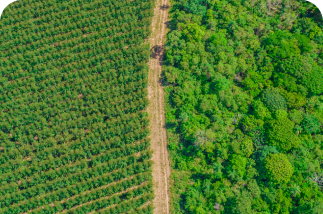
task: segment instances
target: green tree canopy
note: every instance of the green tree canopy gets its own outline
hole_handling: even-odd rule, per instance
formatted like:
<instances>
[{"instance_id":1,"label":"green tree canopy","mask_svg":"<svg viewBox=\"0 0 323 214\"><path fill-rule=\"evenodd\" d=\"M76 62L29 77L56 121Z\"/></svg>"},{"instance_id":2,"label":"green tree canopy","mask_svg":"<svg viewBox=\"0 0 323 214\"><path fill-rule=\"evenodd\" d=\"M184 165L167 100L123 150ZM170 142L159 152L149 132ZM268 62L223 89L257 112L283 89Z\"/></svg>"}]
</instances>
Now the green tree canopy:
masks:
<instances>
[{"instance_id":1,"label":"green tree canopy","mask_svg":"<svg viewBox=\"0 0 323 214\"><path fill-rule=\"evenodd\" d=\"M286 116L281 116L277 118L270 121L267 125L267 136L269 141L268 143L277 147L279 150L284 151L288 151L299 146L300 142L299 138L295 135L293 131L295 124L290 120Z\"/></svg>"},{"instance_id":2,"label":"green tree canopy","mask_svg":"<svg viewBox=\"0 0 323 214\"><path fill-rule=\"evenodd\" d=\"M304 117L304 118L301 123L301 125L305 133L312 134L316 133L320 131L320 124L317 118L313 115L309 114L305 114Z\"/></svg>"},{"instance_id":3,"label":"green tree canopy","mask_svg":"<svg viewBox=\"0 0 323 214\"><path fill-rule=\"evenodd\" d=\"M252 213L252 209L251 207L252 203L251 198L247 191L242 191L241 193L237 194L237 196L233 198L231 207L231 213L234 214L250 214Z\"/></svg>"},{"instance_id":4,"label":"green tree canopy","mask_svg":"<svg viewBox=\"0 0 323 214\"><path fill-rule=\"evenodd\" d=\"M274 111L281 109L287 109L287 103L285 98L280 94L278 89L274 88L268 88L262 92L262 98L261 96L263 103L267 106L269 110Z\"/></svg>"},{"instance_id":5,"label":"green tree canopy","mask_svg":"<svg viewBox=\"0 0 323 214\"><path fill-rule=\"evenodd\" d=\"M282 60L279 65L281 72L286 73L296 78L297 78L297 83L302 85L309 89L310 92L314 94L319 94L323 93L323 68L316 63L311 57L299 55L295 55L290 57L285 60Z\"/></svg>"},{"instance_id":6,"label":"green tree canopy","mask_svg":"<svg viewBox=\"0 0 323 214\"><path fill-rule=\"evenodd\" d=\"M293 38L291 33L287 31L285 31L280 30L272 33L263 39L263 44L266 49L271 57L275 60L278 60L285 59L291 56L300 54L301 52L298 46L297 45L297 39Z\"/></svg>"},{"instance_id":7,"label":"green tree canopy","mask_svg":"<svg viewBox=\"0 0 323 214\"><path fill-rule=\"evenodd\" d=\"M281 153L277 154L271 154L267 156L264 162L265 162L265 167L268 178L275 183L285 183L289 181L294 171L293 167L286 156L286 155L285 155Z\"/></svg>"},{"instance_id":8,"label":"green tree canopy","mask_svg":"<svg viewBox=\"0 0 323 214\"><path fill-rule=\"evenodd\" d=\"M232 148L235 153L241 155L245 157L249 157L253 152L254 151L252 139L248 136L245 137L245 138L240 141L235 140L235 141L232 142Z\"/></svg>"}]
</instances>

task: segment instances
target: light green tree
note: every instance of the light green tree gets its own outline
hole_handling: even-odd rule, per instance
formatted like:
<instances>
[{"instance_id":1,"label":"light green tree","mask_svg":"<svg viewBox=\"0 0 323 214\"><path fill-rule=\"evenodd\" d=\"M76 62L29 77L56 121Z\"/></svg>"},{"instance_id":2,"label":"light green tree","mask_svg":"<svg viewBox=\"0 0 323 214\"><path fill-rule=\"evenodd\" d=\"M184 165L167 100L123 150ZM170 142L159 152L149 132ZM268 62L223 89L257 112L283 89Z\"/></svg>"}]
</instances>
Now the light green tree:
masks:
<instances>
[{"instance_id":1,"label":"light green tree","mask_svg":"<svg viewBox=\"0 0 323 214\"><path fill-rule=\"evenodd\" d=\"M264 162L265 162L265 169L269 180L270 180L277 184L283 183L287 183L290 179L294 172L294 168L293 167L289 161L286 155L282 154L283 153L279 153L277 154L271 154L267 156Z\"/></svg>"}]
</instances>

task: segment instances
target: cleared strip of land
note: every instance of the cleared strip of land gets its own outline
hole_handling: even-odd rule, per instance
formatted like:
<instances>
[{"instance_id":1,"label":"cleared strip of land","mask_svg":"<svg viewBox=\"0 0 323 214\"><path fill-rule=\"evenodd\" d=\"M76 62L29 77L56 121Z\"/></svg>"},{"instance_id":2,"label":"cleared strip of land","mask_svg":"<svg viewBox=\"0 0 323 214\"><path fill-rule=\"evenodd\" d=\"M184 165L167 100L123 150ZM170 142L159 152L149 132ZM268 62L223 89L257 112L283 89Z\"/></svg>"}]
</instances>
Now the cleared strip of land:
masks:
<instances>
[{"instance_id":1,"label":"cleared strip of land","mask_svg":"<svg viewBox=\"0 0 323 214\"><path fill-rule=\"evenodd\" d=\"M163 45L165 40L166 30L166 23L168 16L168 12L169 0L156 0L156 2L152 24L152 33L150 39L150 47L152 51L152 56L149 62L150 69L149 72L149 79L148 94L150 102L148 110L150 117L151 141L153 152L152 160L154 161L153 170L153 177L155 194L155 198L153 202L155 208L153 213L159 214L166 213L170 213L169 204L169 188L168 180L170 173L170 169L167 145L167 139L165 125L164 93L163 87L160 82L162 67Z\"/></svg>"}]
</instances>

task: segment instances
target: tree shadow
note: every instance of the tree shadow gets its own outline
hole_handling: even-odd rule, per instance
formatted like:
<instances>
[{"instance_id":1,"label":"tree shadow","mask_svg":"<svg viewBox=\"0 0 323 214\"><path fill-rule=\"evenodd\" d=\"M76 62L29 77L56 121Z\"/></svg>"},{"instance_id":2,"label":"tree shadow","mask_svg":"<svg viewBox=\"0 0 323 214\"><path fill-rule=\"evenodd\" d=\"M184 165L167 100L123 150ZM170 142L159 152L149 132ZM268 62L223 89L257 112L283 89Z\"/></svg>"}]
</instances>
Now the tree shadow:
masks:
<instances>
[{"instance_id":1,"label":"tree shadow","mask_svg":"<svg viewBox=\"0 0 323 214\"><path fill-rule=\"evenodd\" d=\"M156 46L152 47L150 51L151 51L151 55L150 56L155 59L161 58L161 57L163 54L164 47L161 45L154 45Z\"/></svg>"},{"instance_id":2,"label":"tree shadow","mask_svg":"<svg viewBox=\"0 0 323 214\"><path fill-rule=\"evenodd\" d=\"M170 8L171 7L167 5L163 5L159 8L162 10L166 10Z\"/></svg>"},{"instance_id":3,"label":"tree shadow","mask_svg":"<svg viewBox=\"0 0 323 214\"><path fill-rule=\"evenodd\" d=\"M164 56L164 45L154 45L156 46L152 47L150 51L151 51L151 53L150 57L155 58L153 59L158 59L160 67L161 65L162 67Z\"/></svg>"},{"instance_id":4,"label":"tree shadow","mask_svg":"<svg viewBox=\"0 0 323 214\"><path fill-rule=\"evenodd\" d=\"M163 24L165 24L167 28L172 30L176 29L176 23L173 21L167 21Z\"/></svg>"},{"instance_id":5,"label":"tree shadow","mask_svg":"<svg viewBox=\"0 0 323 214\"><path fill-rule=\"evenodd\" d=\"M175 128L176 126L177 125L173 122L167 122L164 126L164 128L169 129Z\"/></svg>"}]
</instances>

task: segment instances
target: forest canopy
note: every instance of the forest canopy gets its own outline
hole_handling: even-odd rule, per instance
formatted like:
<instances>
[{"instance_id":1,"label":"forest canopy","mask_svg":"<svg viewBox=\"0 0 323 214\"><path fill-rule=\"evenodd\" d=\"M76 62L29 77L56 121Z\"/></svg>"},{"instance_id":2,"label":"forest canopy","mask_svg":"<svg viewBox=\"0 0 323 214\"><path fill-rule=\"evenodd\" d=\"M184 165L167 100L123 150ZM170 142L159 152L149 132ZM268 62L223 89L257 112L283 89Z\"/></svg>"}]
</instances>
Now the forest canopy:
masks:
<instances>
[{"instance_id":1,"label":"forest canopy","mask_svg":"<svg viewBox=\"0 0 323 214\"><path fill-rule=\"evenodd\" d=\"M164 72L164 81L166 93L166 119L172 170L172 213L187 213L202 214L211 213L240 214L258 213L269 214L273 213L282 214L293 213L306 214L321 213L323 209L323 168L323 50L322 15L316 6L303 0L270 1L224 0L174 0L169 25L171 29L167 37Z\"/></svg>"}]
</instances>

